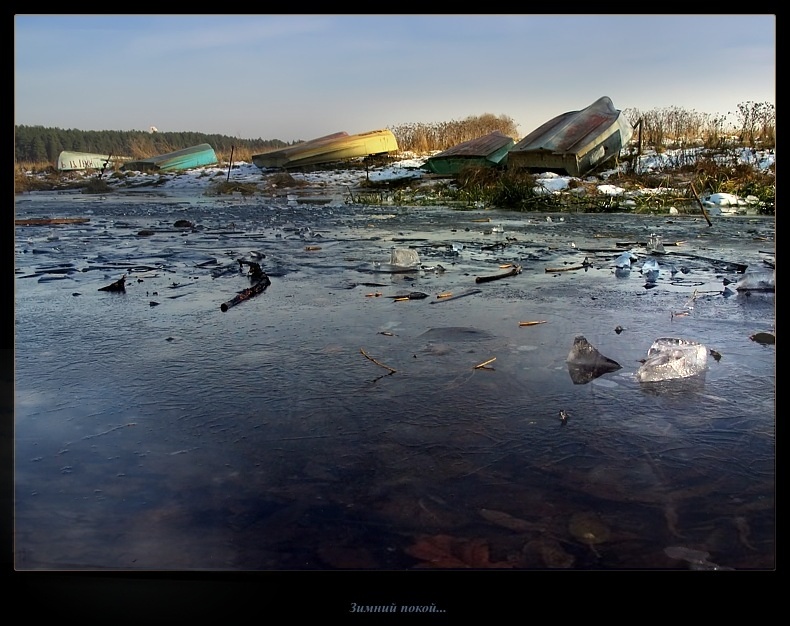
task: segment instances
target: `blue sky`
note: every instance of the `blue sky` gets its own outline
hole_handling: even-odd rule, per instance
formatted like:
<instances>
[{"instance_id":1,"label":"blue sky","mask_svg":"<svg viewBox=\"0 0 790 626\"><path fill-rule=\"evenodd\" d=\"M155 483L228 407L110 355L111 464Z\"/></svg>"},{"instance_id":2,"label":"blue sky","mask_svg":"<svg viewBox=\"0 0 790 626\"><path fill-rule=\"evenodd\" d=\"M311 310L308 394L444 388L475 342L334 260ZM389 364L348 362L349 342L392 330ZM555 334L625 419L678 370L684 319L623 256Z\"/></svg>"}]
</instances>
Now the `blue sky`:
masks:
<instances>
[{"instance_id":1,"label":"blue sky","mask_svg":"<svg viewBox=\"0 0 790 626\"><path fill-rule=\"evenodd\" d=\"M412 123L439 123L487 113L512 117L522 136L557 114L583 108L606 94L618 109L652 110L671 106L720 116L735 111L740 102L776 102L776 15L657 14L369 15L316 14L312 15L15 15L15 124L94 130L128 130L191 131L253 139L305 140L342 130L355 133Z\"/></svg>"}]
</instances>

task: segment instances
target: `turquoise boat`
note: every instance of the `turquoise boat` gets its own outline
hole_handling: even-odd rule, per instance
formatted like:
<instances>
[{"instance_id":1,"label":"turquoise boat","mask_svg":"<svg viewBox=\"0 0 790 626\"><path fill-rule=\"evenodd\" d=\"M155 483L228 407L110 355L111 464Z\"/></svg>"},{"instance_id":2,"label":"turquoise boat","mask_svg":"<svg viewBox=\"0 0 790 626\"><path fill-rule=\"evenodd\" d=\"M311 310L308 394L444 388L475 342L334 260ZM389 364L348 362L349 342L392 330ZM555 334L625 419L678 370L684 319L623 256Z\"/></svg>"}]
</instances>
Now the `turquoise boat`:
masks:
<instances>
[{"instance_id":1,"label":"turquoise boat","mask_svg":"<svg viewBox=\"0 0 790 626\"><path fill-rule=\"evenodd\" d=\"M456 145L427 159L422 168L434 174L445 176L457 175L463 168L472 166L483 167L494 167L500 165L505 165L510 148L515 144L514 139L498 131L494 131L488 134Z\"/></svg>"},{"instance_id":2,"label":"turquoise boat","mask_svg":"<svg viewBox=\"0 0 790 626\"><path fill-rule=\"evenodd\" d=\"M192 147L144 159L135 160L125 163L121 169L125 171L177 171L217 164L218 160L214 150L209 144L203 143Z\"/></svg>"}]
</instances>

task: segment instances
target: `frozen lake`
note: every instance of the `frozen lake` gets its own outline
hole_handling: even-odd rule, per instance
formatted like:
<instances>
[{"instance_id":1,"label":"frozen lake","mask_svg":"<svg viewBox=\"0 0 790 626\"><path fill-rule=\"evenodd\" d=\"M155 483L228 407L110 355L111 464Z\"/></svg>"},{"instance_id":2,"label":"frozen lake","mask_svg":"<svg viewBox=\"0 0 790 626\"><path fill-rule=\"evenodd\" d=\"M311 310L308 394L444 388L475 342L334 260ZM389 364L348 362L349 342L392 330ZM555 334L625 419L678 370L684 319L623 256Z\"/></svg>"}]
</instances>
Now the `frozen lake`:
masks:
<instances>
[{"instance_id":1,"label":"frozen lake","mask_svg":"<svg viewBox=\"0 0 790 626\"><path fill-rule=\"evenodd\" d=\"M541 214L425 207L364 206L147 193L97 197L39 192L16 197L15 218L82 217L85 223L15 227L15 566L21 570L397 570L422 568L605 569L772 569L775 565L775 345L752 339L758 333L775 333L774 292L725 290L743 271L769 272L774 262L774 217L721 217L710 227L702 217L617 214ZM711 352L706 372L690 379L644 384L634 376L655 338L676 337L703 343ZM581 382L572 379L565 359L580 334L621 368ZM242 261L259 264L271 281L265 291L223 312L220 307L252 283ZM408 269L390 265L392 247L416 251L420 265ZM661 265L657 280L648 283L639 268L651 257ZM629 272L616 272L615 259L629 249L637 258ZM661 236L667 254L650 255L644 245L652 233ZM125 292L100 291L125 275Z\"/></svg>"}]
</instances>

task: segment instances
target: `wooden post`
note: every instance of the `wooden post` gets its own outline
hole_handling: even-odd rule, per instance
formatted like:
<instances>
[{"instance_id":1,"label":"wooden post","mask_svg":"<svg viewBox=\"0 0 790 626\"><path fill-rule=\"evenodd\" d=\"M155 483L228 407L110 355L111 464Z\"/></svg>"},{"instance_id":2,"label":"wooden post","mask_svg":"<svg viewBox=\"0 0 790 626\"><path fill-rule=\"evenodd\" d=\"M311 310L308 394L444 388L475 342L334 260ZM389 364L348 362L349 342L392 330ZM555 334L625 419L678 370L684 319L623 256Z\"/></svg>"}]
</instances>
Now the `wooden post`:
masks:
<instances>
[{"instance_id":1,"label":"wooden post","mask_svg":"<svg viewBox=\"0 0 790 626\"><path fill-rule=\"evenodd\" d=\"M712 226L712 223L704 207L704 206L695 189L693 183L690 183L690 187L701 209L702 213L706 220L709 226Z\"/></svg>"},{"instance_id":2,"label":"wooden post","mask_svg":"<svg viewBox=\"0 0 790 626\"><path fill-rule=\"evenodd\" d=\"M226 182L229 182L230 175L232 170L233 158L234 146L231 146L231 151L229 164L229 168L227 177Z\"/></svg>"}]
</instances>

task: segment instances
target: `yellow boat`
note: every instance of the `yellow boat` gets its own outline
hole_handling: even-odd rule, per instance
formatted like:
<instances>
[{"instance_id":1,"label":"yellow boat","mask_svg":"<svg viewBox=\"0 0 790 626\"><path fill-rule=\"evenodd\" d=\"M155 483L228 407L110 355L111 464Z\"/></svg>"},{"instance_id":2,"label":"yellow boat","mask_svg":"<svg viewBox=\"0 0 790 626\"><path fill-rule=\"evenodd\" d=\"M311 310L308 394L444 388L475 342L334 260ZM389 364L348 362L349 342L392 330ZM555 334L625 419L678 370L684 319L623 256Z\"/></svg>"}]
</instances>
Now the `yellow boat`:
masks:
<instances>
[{"instance_id":1,"label":"yellow boat","mask_svg":"<svg viewBox=\"0 0 790 626\"><path fill-rule=\"evenodd\" d=\"M349 135L345 132L334 133L282 149L252 156L253 163L261 169L274 168L295 168L334 162L350 159L399 152L396 138L390 130L383 129L353 135Z\"/></svg>"}]
</instances>

